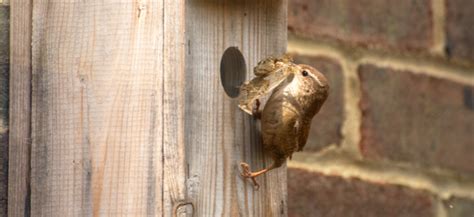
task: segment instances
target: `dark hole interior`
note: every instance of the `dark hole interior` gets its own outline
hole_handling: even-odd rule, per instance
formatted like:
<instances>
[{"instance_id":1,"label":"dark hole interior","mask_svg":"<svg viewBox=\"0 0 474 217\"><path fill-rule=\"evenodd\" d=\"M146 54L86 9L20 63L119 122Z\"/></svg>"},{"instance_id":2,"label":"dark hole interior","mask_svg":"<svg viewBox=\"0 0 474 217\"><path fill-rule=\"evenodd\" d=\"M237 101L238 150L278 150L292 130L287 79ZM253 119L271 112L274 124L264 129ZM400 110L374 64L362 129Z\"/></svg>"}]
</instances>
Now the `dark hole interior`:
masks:
<instances>
[{"instance_id":1,"label":"dark hole interior","mask_svg":"<svg viewBox=\"0 0 474 217\"><path fill-rule=\"evenodd\" d=\"M220 73L221 83L225 91L228 96L234 98L239 95L239 88L241 84L245 81L246 73L246 65L245 60L242 54L237 47L228 47L225 51L222 57L220 65Z\"/></svg>"}]
</instances>

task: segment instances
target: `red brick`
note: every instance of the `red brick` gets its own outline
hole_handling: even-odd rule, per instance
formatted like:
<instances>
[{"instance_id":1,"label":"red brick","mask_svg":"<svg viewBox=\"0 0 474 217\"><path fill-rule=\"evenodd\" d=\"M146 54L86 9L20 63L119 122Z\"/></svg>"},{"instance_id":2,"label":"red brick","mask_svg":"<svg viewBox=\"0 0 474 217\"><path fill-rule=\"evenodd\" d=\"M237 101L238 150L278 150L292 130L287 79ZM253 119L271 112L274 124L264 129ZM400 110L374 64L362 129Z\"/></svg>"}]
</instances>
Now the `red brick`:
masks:
<instances>
[{"instance_id":1,"label":"red brick","mask_svg":"<svg viewBox=\"0 0 474 217\"><path fill-rule=\"evenodd\" d=\"M6 216L7 210L7 203L8 181L8 131L4 129L8 129L8 92L8 78L9 68L7 64L0 64L0 216ZM0 33L1 35L1 28Z\"/></svg>"},{"instance_id":2,"label":"red brick","mask_svg":"<svg viewBox=\"0 0 474 217\"><path fill-rule=\"evenodd\" d=\"M360 146L363 156L370 159L387 159L395 161L410 162L420 166L446 168L462 172L474 173L474 87L467 85L422 74L415 74L409 71L402 71L370 65L361 65L358 70L361 81L362 97L360 105L362 112L362 123L361 127L362 139Z\"/></svg>"},{"instance_id":3,"label":"red brick","mask_svg":"<svg viewBox=\"0 0 474 217\"><path fill-rule=\"evenodd\" d=\"M297 35L310 38L334 38L349 43L366 46L385 47L403 50L424 50L429 48L432 44L433 38L432 34L433 30L431 4L431 0L420 0L416 1L408 0L401 0L397 1L389 0L362 0L358 1L344 0L290 0L289 4L288 21L289 31Z\"/></svg>"},{"instance_id":4,"label":"red brick","mask_svg":"<svg viewBox=\"0 0 474 217\"><path fill-rule=\"evenodd\" d=\"M8 128L8 98L9 92L8 88L9 80L8 78L9 72L9 7L3 6L0 5L0 216L7 216L7 203L8 181L8 131L4 130Z\"/></svg>"},{"instance_id":5,"label":"red brick","mask_svg":"<svg viewBox=\"0 0 474 217\"><path fill-rule=\"evenodd\" d=\"M467 199L454 197L444 201L443 202L447 215L447 217L470 217L474 216L474 200Z\"/></svg>"},{"instance_id":6,"label":"red brick","mask_svg":"<svg viewBox=\"0 0 474 217\"><path fill-rule=\"evenodd\" d=\"M356 178L345 179L337 176L326 176L300 169L289 168L288 173L288 209L289 217L343 217L347 216L356 217L393 217L397 216L410 217L430 217L434 216L433 199L429 193L419 190L388 184L367 182Z\"/></svg>"},{"instance_id":7,"label":"red brick","mask_svg":"<svg viewBox=\"0 0 474 217\"><path fill-rule=\"evenodd\" d=\"M7 202L8 196L7 198L8 188L8 131L4 132L0 132L0 216L7 216ZM0 126L0 128L3 127L5 126Z\"/></svg>"},{"instance_id":8,"label":"red brick","mask_svg":"<svg viewBox=\"0 0 474 217\"><path fill-rule=\"evenodd\" d=\"M4 123L5 124L9 123L8 122L8 118L9 96L9 64L0 64L0 124ZM6 127L8 126L3 126Z\"/></svg>"},{"instance_id":9,"label":"red brick","mask_svg":"<svg viewBox=\"0 0 474 217\"><path fill-rule=\"evenodd\" d=\"M322 72L328 79L330 87L330 95L318 114L313 119L308 141L304 149L306 151L317 151L331 144L340 144L342 139L341 130L344 117L343 110L343 81L342 68L339 61L326 57L300 56L296 55L295 58L295 62L310 65Z\"/></svg>"},{"instance_id":10,"label":"red brick","mask_svg":"<svg viewBox=\"0 0 474 217\"><path fill-rule=\"evenodd\" d=\"M0 64L4 64L10 62L8 61L9 57L9 7L5 6L1 6L1 2L0 4Z\"/></svg>"},{"instance_id":11,"label":"red brick","mask_svg":"<svg viewBox=\"0 0 474 217\"><path fill-rule=\"evenodd\" d=\"M447 38L446 45L446 49L447 55L456 59L465 59L469 61L474 60L474 20L472 16L474 9L474 1L470 0L447 0L446 3L446 34Z\"/></svg>"}]
</instances>

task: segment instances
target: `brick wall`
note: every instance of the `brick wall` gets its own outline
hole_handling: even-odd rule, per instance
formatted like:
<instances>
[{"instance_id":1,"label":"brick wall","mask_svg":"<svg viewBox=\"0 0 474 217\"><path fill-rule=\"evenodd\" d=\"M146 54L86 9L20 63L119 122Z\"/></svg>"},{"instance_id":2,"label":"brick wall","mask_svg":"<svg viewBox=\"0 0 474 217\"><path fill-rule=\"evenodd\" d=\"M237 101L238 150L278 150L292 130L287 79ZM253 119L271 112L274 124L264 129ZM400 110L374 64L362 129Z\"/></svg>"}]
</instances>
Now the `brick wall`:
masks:
<instances>
[{"instance_id":1,"label":"brick wall","mask_svg":"<svg viewBox=\"0 0 474 217\"><path fill-rule=\"evenodd\" d=\"M401 216L474 217L474 17L474 1L466 0L361 0L356 2L348 0L289 0L289 39L288 50L296 55L296 61L315 66L327 75L331 83L331 95L319 115L315 118L309 140L304 152L296 154L289 163L289 216ZM8 109L8 1L0 0L0 216L6 216Z\"/></svg>"},{"instance_id":2,"label":"brick wall","mask_svg":"<svg viewBox=\"0 0 474 217\"><path fill-rule=\"evenodd\" d=\"M288 51L294 54L296 62L314 65L330 79L331 93L327 102L313 121L310 138L304 152L296 154L288 164L289 200L289 216L395 216L474 217L474 16L474 1L466 0L359 0L289 0L288 21L289 36Z\"/></svg>"}]
</instances>

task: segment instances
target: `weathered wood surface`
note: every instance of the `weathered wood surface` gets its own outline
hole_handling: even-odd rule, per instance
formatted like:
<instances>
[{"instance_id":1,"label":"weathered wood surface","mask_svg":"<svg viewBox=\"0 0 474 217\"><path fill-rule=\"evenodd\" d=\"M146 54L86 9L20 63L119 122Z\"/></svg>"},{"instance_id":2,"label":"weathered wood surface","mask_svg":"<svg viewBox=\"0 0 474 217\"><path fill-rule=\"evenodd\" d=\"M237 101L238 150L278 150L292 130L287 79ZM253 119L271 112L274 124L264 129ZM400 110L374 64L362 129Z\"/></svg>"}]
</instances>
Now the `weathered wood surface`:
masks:
<instances>
[{"instance_id":1,"label":"weathered wood surface","mask_svg":"<svg viewBox=\"0 0 474 217\"><path fill-rule=\"evenodd\" d=\"M185 199L184 136L184 2L172 0L158 1L120 1L114 0L92 1L34 0L33 19L33 45L32 135L31 216L171 216L174 206Z\"/></svg>"},{"instance_id":2,"label":"weathered wood surface","mask_svg":"<svg viewBox=\"0 0 474 217\"><path fill-rule=\"evenodd\" d=\"M172 216L176 208L181 215L208 216L286 216L286 167L275 170L257 179L261 184L260 191L254 191L253 186L239 176L239 162L248 161L255 170L269 165L272 160L264 156L254 120L238 109L236 100L227 96L221 85L219 73L220 58L227 47L236 46L243 52L247 62L247 77L252 76L251 69L264 56L282 54L286 48L286 0L180 1L169 0L144 2L110 0L102 1L78 1L40 0L34 2L32 17L32 53L28 53L29 46L23 44L21 58L32 57L31 122L26 110L27 119L12 121L23 128L31 123L31 216ZM28 171L22 157L28 154L28 143L19 142L15 165L22 171ZM27 212L27 197L18 197L10 207ZM19 195L27 196L27 182L18 185ZM19 102L30 96L17 90ZM18 73L22 76L17 86L24 85L26 73ZM16 29L29 33L24 24ZM192 202L193 206L180 206Z\"/></svg>"},{"instance_id":3,"label":"weathered wood surface","mask_svg":"<svg viewBox=\"0 0 474 217\"><path fill-rule=\"evenodd\" d=\"M8 174L8 111L9 79L9 7L0 3L0 216L6 216L7 212Z\"/></svg>"},{"instance_id":4,"label":"weathered wood surface","mask_svg":"<svg viewBox=\"0 0 474 217\"><path fill-rule=\"evenodd\" d=\"M11 2L10 29L10 35L12 39L10 45L10 104L9 108L10 112L9 143L9 175L8 198L8 216L29 216L30 202L30 173L31 123L31 35L32 21L31 16L32 6L30 0L17 0Z\"/></svg>"},{"instance_id":5,"label":"weathered wood surface","mask_svg":"<svg viewBox=\"0 0 474 217\"><path fill-rule=\"evenodd\" d=\"M257 178L261 185L259 191L254 191L252 184L239 176L239 162L244 161L251 163L252 169L260 169L271 164L271 159L263 157L260 136L255 130L255 121L237 108L237 100L226 95L219 79L219 66L221 57L227 47L238 47L242 52L247 62L248 78L252 75L253 66L261 59L270 55L280 55L286 50L286 0L194 0L186 2L186 122L186 155L188 167L187 191L188 199L194 203L197 216L286 216L286 167L280 168Z\"/></svg>"}]
</instances>

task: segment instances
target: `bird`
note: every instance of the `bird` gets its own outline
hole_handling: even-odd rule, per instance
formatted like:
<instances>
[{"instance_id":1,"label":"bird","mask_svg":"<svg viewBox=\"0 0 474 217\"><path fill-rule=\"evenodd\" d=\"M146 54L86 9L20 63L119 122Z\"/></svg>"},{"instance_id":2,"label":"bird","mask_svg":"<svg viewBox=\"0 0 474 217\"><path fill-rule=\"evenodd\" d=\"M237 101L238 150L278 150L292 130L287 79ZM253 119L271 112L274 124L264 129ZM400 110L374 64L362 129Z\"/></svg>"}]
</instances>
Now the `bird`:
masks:
<instances>
[{"instance_id":1,"label":"bird","mask_svg":"<svg viewBox=\"0 0 474 217\"><path fill-rule=\"evenodd\" d=\"M293 63L293 59L287 54L279 58L270 57L259 62L254 71L256 77L252 80L243 84L241 88L240 102L239 107L261 121L261 132L263 148L266 153L270 155L273 160L272 165L259 171L252 172L249 165L244 162L239 163L242 169L241 176L250 179L258 190L259 185L255 178L283 165L287 158L291 158L294 152L298 151L302 151L307 141L313 117L317 114L326 100L329 94L329 87L327 78L320 72L316 69L308 65ZM260 110L260 98L271 92L271 94L264 106L263 110Z\"/></svg>"}]
</instances>

